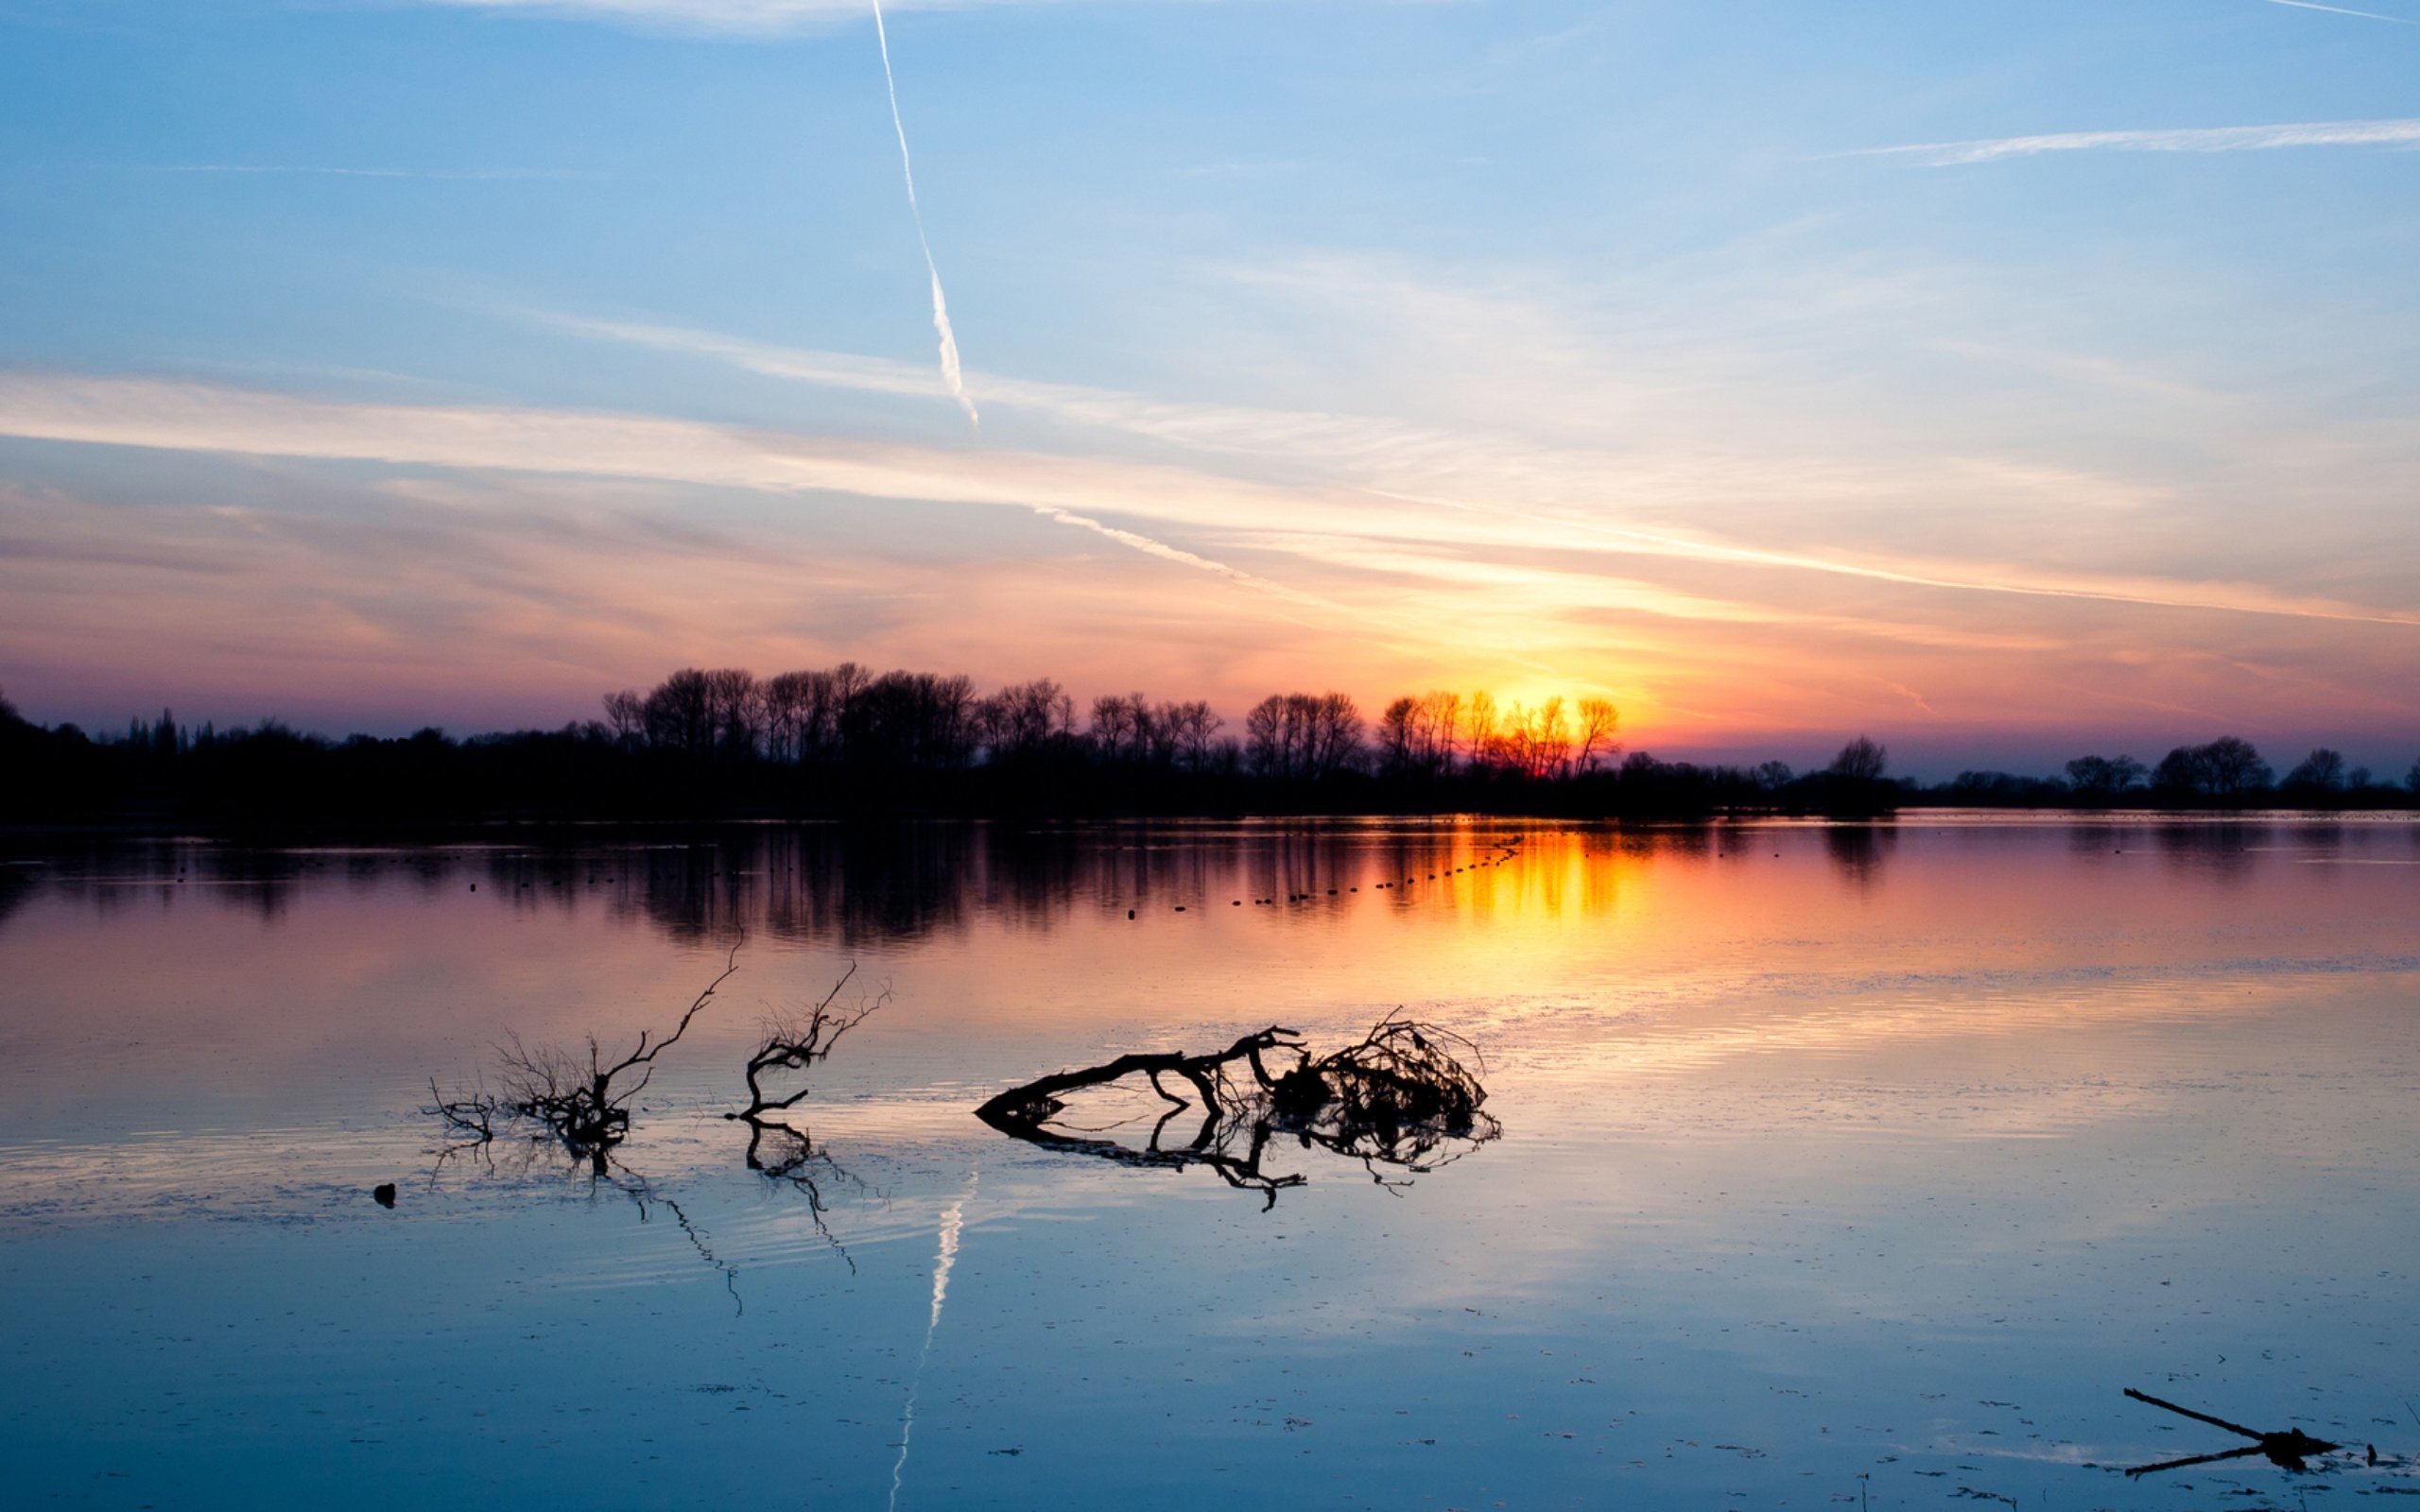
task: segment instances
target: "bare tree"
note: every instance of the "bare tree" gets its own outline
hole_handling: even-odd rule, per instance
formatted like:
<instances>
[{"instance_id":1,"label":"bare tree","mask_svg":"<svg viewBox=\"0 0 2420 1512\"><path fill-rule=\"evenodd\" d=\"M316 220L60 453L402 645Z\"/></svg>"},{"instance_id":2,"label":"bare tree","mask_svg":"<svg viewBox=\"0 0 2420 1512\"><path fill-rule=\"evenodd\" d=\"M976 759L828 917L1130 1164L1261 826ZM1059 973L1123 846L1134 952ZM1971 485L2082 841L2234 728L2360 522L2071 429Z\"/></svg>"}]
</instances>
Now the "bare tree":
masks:
<instances>
[{"instance_id":1,"label":"bare tree","mask_svg":"<svg viewBox=\"0 0 2420 1512\"><path fill-rule=\"evenodd\" d=\"M1578 702L1579 723L1578 747L1573 758L1573 765L1581 771L1594 772L1600 762L1610 762L1620 748L1613 737L1619 724L1616 707L1610 700L1600 697L1582 698Z\"/></svg>"},{"instance_id":2,"label":"bare tree","mask_svg":"<svg viewBox=\"0 0 2420 1512\"><path fill-rule=\"evenodd\" d=\"M1408 775L1416 768L1420 701L1406 695L1392 701L1379 718L1377 742L1381 770L1392 776Z\"/></svg>"},{"instance_id":3,"label":"bare tree","mask_svg":"<svg viewBox=\"0 0 2420 1512\"><path fill-rule=\"evenodd\" d=\"M712 747L727 755L746 757L757 754L764 720L764 694L753 675L745 669L726 668L705 673Z\"/></svg>"},{"instance_id":4,"label":"bare tree","mask_svg":"<svg viewBox=\"0 0 2420 1512\"><path fill-rule=\"evenodd\" d=\"M1463 699L1458 693L1440 690L1424 695L1420 702L1422 750L1428 771L1433 775L1450 774L1456 763L1460 738Z\"/></svg>"},{"instance_id":5,"label":"bare tree","mask_svg":"<svg viewBox=\"0 0 2420 1512\"><path fill-rule=\"evenodd\" d=\"M1492 694L1482 690L1473 694L1468 702L1466 724L1466 761L1472 768L1477 769L1494 764L1497 730L1498 710Z\"/></svg>"},{"instance_id":6,"label":"bare tree","mask_svg":"<svg viewBox=\"0 0 2420 1512\"><path fill-rule=\"evenodd\" d=\"M1176 705L1177 758L1187 770L1205 773L1216 765L1217 734L1225 723L1205 701L1194 700Z\"/></svg>"},{"instance_id":7,"label":"bare tree","mask_svg":"<svg viewBox=\"0 0 2420 1512\"><path fill-rule=\"evenodd\" d=\"M1845 745L1835 757L1828 769L1833 776L1858 782L1871 782L1880 780L1887 767L1887 747L1868 737L1861 735Z\"/></svg>"},{"instance_id":8,"label":"bare tree","mask_svg":"<svg viewBox=\"0 0 2420 1512\"><path fill-rule=\"evenodd\" d=\"M2339 791L2345 786L2345 761L2341 752L2323 747L2313 749L2306 759L2290 771L2284 780L2284 785L2289 788L2327 792Z\"/></svg>"},{"instance_id":9,"label":"bare tree","mask_svg":"<svg viewBox=\"0 0 2420 1512\"><path fill-rule=\"evenodd\" d=\"M1097 753L1103 759L1115 763L1140 757L1145 726L1150 716L1148 699L1139 693L1130 697L1110 694L1094 699L1089 735Z\"/></svg>"},{"instance_id":10,"label":"bare tree","mask_svg":"<svg viewBox=\"0 0 2420 1512\"><path fill-rule=\"evenodd\" d=\"M992 762L1028 761L1040 755L1056 738L1073 730L1074 701L1058 683L1046 678L1007 687L981 703L975 719Z\"/></svg>"},{"instance_id":11,"label":"bare tree","mask_svg":"<svg viewBox=\"0 0 2420 1512\"><path fill-rule=\"evenodd\" d=\"M648 744L691 754L701 754L710 748L715 732L713 694L708 673L695 668L687 668L673 672L646 696L640 710Z\"/></svg>"},{"instance_id":12,"label":"bare tree","mask_svg":"<svg viewBox=\"0 0 2420 1512\"><path fill-rule=\"evenodd\" d=\"M772 761L783 764L803 760L806 752L807 728L814 703L814 673L786 672L768 679L762 686L766 755Z\"/></svg>"},{"instance_id":13,"label":"bare tree","mask_svg":"<svg viewBox=\"0 0 2420 1512\"><path fill-rule=\"evenodd\" d=\"M625 690L604 696L603 702L609 726L616 741L626 747L633 746L643 738L646 727L645 702L635 690Z\"/></svg>"},{"instance_id":14,"label":"bare tree","mask_svg":"<svg viewBox=\"0 0 2420 1512\"><path fill-rule=\"evenodd\" d=\"M2149 772L2143 764L2129 755L2122 755L2114 759L2092 755L2066 762L2066 772L2076 793L2098 798L2116 797L2139 784Z\"/></svg>"}]
</instances>

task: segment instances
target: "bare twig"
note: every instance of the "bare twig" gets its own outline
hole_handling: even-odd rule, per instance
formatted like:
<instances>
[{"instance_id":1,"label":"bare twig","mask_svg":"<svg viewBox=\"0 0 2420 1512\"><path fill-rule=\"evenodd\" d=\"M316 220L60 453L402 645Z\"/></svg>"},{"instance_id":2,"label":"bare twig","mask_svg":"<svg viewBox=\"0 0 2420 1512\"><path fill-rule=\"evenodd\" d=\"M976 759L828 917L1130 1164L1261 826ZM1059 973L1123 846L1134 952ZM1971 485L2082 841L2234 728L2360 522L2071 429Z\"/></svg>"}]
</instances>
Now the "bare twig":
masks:
<instances>
[{"instance_id":1,"label":"bare twig","mask_svg":"<svg viewBox=\"0 0 2420 1512\"><path fill-rule=\"evenodd\" d=\"M774 1071L801 1071L828 1058L845 1035L888 1004L892 993L886 983L872 999L861 998L848 1007L836 1009L834 1004L859 969L853 961L821 1001L809 1007L770 1014L764 1022L764 1041L746 1064L745 1074L752 1101L744 1110L724 1115L730 1119L753 1121L765 1113L789 1109L808 1096L810 1089L803 1083L785 1096L774 1096L764 1088L763 1077Z\"/></svg>"}]
</instances>

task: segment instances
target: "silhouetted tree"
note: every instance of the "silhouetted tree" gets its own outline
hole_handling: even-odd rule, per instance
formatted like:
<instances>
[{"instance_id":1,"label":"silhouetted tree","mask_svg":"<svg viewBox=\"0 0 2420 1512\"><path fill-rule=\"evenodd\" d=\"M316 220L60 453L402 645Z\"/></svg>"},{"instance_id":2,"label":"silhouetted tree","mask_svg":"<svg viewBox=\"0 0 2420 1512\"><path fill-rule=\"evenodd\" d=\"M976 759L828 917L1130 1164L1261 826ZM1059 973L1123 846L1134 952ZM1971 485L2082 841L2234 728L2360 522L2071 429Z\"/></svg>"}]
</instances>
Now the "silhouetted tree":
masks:
<instances>
[{"instance_id":1,"label":"silhouetted tree","mask_svg":"<svg viewBox=\"0 0 2420 1512\"><path fill-rule=\"evenodd\" d=\"M1482 768L1492 761L1497 734L1498 709L1492 694L1482 690L1473 694L1468 699L1463 721L1463 746L1468 765L1474 769Z\"/></svg>"},{"instance_id":2,"label":"silhouetted tree","mask_svg":"<svg viewBox=\"0 0 2420 1512\"><path fill-rule=\"evenodd\" d=\"M1832 776L1857 782L1870 782L1881 779L1887 768L1887 747L1866 736L1860 735L1844 746L1835 757L1827 769Z\"/></svg>"},{"instance_id":3,"label":"silhouetted tree","mask_svg":"<svg viewBox=\"0 0 2420 1512\"><path fill-rule=\"evenodd\" d=\"M1962 772L1947 785L1947 791L1961 803L1994 806L2039 805L2058 802L2070 795L2069 784L2056 778L2044 779L2005 772L1970 770Z\"/></svg>"},{"instance_id":4,"label":"silhouetted tree","mask_svg":"<svg viewBox=\"0 0 2420 1512\"><path fill-rule=\"evenodd\" d=\"M2113 799L2138 785L2149 772L2143 764L2126 754L2114 759L2092 755L2069 761L2066 766L2068 779L2078 796L2095 799Z\"/></svg>"},{"instance_id":5,"label":"silhouetted tree","mask_svg":"<svg viewBox=\"0 0 2420 1512\"><path fill-rule=\"evenodd\" d=\"M728 757L746 758L758 754L764 711L763 694L754 676L744 669L721 669L705 673L709 725L713 748Z\"/></svg>"},{"instance_id":6,"label":"silhouetted tree","mask_svg":"<svg viewBox=\"0 0 2420 1512\"><path fill-rule=\"evenodd\" d=\"M1615 705L1601 696L1580 699L1578 747L1573 757L1573 765L1582 772L1594 772L1600 762L1610 761L1619 748L1613 738L1618 725L1618 714Z\"/></svg>"},{"instance_id":7,"label":"silhouetted tree","mask_svg":"<svg viewBox=\"0 0 2420 1512\"><path fill-rule=\"evenodd\" d=\"M1025 683L1008 686L979 704L975 712L976 722L993 763L1028 765L1042 757L1057 742L1073 737L1074 701L1057 682L1044 678Z\"/></svg>"},{"instance_id":8,"label":"silhouetted tree","mask_svg":"<svg viewBox=\"0 0 2420 1512\"><path fill-rule=\"evenodd\" d=\"M1364 723L1349 695L1332 692L1321 696L1305 693L1271 696L1252 710L1247 718L1246 758L1255 774L1307 782L1331 777L1353 766L1360 753Z\"/></svg>"},{"instance_id":9,"label":"silhouetted tree","mask_svg":"<svg viewBox=\"0 0 2420 1512\"><path fill-rule=\"evenodd\" d=\"M2152 776L2154 786L2175 796L2227 800L2268 787L2273 773L2251 744L2235 736L2223 736L2204 746L2176 747L2161 760Z\"/></svg>"},{"instance_id":10,"label":"silhouetted tree","mask_svg":"<svg viewBox=\"0 0 2420 1512\"><path fill-rule=\"evenodd\" d=\"M1382 775L1403 777L1418 774L1419 766L1415 754L1415 730L1420 700L1406 695L1392 701L1380 716L1377 732L1377 750Z\"/></svg>"},{"instance_id":11,"label":"silhouetted tree","mask_svg":"<svg viewBox=\"0 0 2420 1512\"><path fill-rule=\"evenodd\" d=\"M2288 773L2281 785L2286 789L2324 794L2339 792L2345 787L2344 759L2340 752L2324 747L2314 749L2299 764Z\"/></svg>"},{"instance_id":12,"label":"silhouetted tree","mask_svg":"<svg viewBox=\"0 0 2420 1512\"><path fill-rule=\"evenodd\" d=\"M708 674L700 668L684 668L670 675L647 695L640 709L648 744L690 755L702 755L710 751L715 734L716 696Z\"/></svg>"},{"instance_id":13,"label":"silhouetted tree","mask_svg":"<svg viewBox=\"0 0 2420 1512\"><path fill-rule=\"evenodd\" d=\"M628 747L634 747L645 739L647 727L645 702L635 690L624 690L604 696L603 702L609 729L616 742Z\"/></svg>"}]
</instances>

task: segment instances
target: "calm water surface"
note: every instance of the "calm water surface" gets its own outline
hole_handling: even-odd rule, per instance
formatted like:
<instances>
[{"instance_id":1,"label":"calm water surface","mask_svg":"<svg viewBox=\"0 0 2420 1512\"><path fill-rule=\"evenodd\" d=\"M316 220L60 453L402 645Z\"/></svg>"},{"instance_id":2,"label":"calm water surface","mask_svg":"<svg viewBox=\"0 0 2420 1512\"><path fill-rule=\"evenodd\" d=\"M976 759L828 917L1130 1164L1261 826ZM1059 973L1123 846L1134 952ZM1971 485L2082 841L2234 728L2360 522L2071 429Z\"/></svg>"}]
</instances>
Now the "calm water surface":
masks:
<instances>
[{"instance_id":1,"label":"calm water surface","mask_svg":"<svg viewBox=\"0 0 2420 1512\"><path fill-rule=\"evenodd\" d=\"M2385 821L2066 824L1945 814L1872 830L1782 824L1654 833L1511 823L925 830L875 835L780 828L597 836L592 843L264 850L199 841L15 854L0 880L0 1451L10 1505L1059 1507L2181 1506L2304 1507L2420 1489L2420 825ZM969 1110L1011 1083L1132 1050L1213 1048L1271 1022L1336 1046L1398 1007L1477 1040L1501 1137L1426 1175L1364 1166L1280 1139L1267 1169L1308 1177L1269 1206L1203 1168L1149 1169L1005 1139ZM428 1091L480 1076L499 1038L616 1044L674 1019L736 946L738 970L648 1087L608 1180L523 1139L443 1157ZM891 998L812 1079L813 1190L748 1166L740 1071L767 1009L821 997L851 960ZM2350 1443L2298 1476L2251 1457L2129 1480L2123 1468L2238 1446L2227 1433L2126 1400L2128 1385L2239 1422ZM1106 1096L1069 1114L1103 1139L1147 1139L1150 1102Z\"/></svg>"}]
</instances>

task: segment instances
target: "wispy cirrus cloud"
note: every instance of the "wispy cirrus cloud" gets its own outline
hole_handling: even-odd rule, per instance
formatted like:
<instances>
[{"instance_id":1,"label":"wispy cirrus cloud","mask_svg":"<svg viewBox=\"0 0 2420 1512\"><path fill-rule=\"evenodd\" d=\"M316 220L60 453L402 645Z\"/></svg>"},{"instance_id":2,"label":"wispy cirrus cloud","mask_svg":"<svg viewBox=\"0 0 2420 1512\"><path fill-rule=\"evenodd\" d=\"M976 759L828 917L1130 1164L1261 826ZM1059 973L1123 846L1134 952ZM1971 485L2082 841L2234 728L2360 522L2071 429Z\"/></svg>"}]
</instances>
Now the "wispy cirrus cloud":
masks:
<instances>
[{"instance_id":1,"label":"wispy cirrus cloud","mask_svg":"<svg viewBox=\"0 0 2420 1512\"><path fill-rule=\"evenodd\" d=\"M602 182L607 175L591 171L509 167L489 167L452 169L419 169L393 167L287 164L193 163L147 165L145 171L184 175L280 176L327 177L387 180L518 182L529 181Z\"/></svg>"},{"instance_id":2,"label":"wispy cirrus cloud","mask_svg":"<svg viewBox=\"0 0 2420 1512\"><path fill-rule=\"evenodd\" d=\"M202 384L0 372L0 436L97 449L47 455L44 468L134 489L127 505L52 494L0 506L0 658L51 678L53 699L134 664L198 687L301 690L332 706L370 680L432 697L473 661L497 703L630 681L685 655L778 663L830 648L1008 677L1036 665L1098 685L1129 685L1139 662L1237 708L1300 672L1301 646L1321 647L1320 678L1368 695L1443 678L1516 694L1602 687L1641 730L1827 728L1850 706L1887 719L1914 687L1948 720L2049 718L2072 703L2053 683L2124 701L2189 684L2218 707L2246 679L2236 663L2335 645L2386 688L2420 617L2269 583L2096 571L1875 544L1807 550L1756 548L1717 533L1626 523L1616 478L1594 512L1526 505L1513 485L1456 498L1388 496L1335 478L1262 482L1201 463L822 438L636 413L334 401ZM2266 698L2346 709L2348 693L2301 679L2266 689ZM1121 548L1080 554L1015 523L1039 518ZM142 560L125 558L131 507L141 507ZM144 452L188 455L164 472ZM141 646L175 645L169 667Z\"/></svg>"},{"instance_id":3,"label":"wispy cirrus cloud","mask_svg":"<svg viewBox=\"0 0 2420 1512\"><path fill-rule=\"evenodd\" d=\"M2211 153L2319 146L2420 146L2420 118L2382 119L2188 129L2124 129L2051 133L1858 149L1841 156L1910 157L1930 166L1962 165L2060 152L2106 151Z\"/></svg>"},{"instance_id":4,"label":"wispy cirrus cloud","mask_svg":"<svg viewBox=\"0 0 2420 1512\"><path fill-rule=\"evenodd\" d=\"M2269 0L2269 3L2297 9L2403 25L2420 25L2410 18L2319 3L2315 0Z\"/></svg>"},{"instance_id":5,"label":"wispy cirrus cloud","mask_svg":"<svg viewBox=\"0 0 2420 1512\"><path fill-rule=\"evenodd\" d=\"M1804 499L1899 490L1935 492L1953 480L1994 499L2052 505L2065 516L2083 506L2135 511L2162 501L2160 492L2063 469L2023 468L1981 458L1954 458L1943 472L1904 478L1880 466L1828 478L1819 458L1777 456L1746 468L1735 457L1611 455L1373 417L1162 400L1108 388L985 374L981 386L997 403L1080 429L1125 433L1197 453L1281 462L1307 481L1290 492L1266 488L1264 495L1299 501L1257 543L1279 552L1289 540L1331 566L1345 563L1333 542L1350 536L1389 544L1352 558L1398 572L1407 560L1392 548L1409 541L1462 551L1492 547L1575 551L1951 592L2391 625L2420 625L2420 615L2234 582L2186 582L2151 574L2058 571L1898 552L1794 549L1749 544L1719 534L1656 523L1653 516L1703 516L1710 504L1784 490ZM846 354L789 348L689 329L537 314L535 318L584 335L722 361L763 375L863 392L925 396L940 391L928 369ZM1390 518L1382 529L1340 531L1323 509L1345 490L1422 511ZM1693 608L1668 597L1652 610L1679 617L1742 617L1739 604L1717 594ZM1233 530L1259 528L1270 517L1254 509L1214 518L1178 508L1187 525ZM1153 513L1167 504L1134 502L1126 507ZM1219 476L1184 467L1184 476Z\"/></svg>"},{"instance_id":6,"label":"wispy cirrus cloud","mask_svg":"<svg viewBox=\"0 0 2420 1512\"><path fill-rule=\"evenodd\" d=\"M421 0L424 4L524 15L614 22L654 29L760 35L856 21L867 15L865 0ZM1010 5L1048 4L1057 0L891 0L890 9L957 10Z\"/></svg>"},{"instance_id":7,"label":"wispy cirrus cloud","mask_svg":"<svg viewBox=\"0 0 2420 1512\"><path fill-rule=\"evenodd\" d=\"M165 450L637 480L751 490L1012 507L1110 537L1151 556L1307 603L1322 601L1215 559L1102 523L1100 514L1224 535L1253 531L1264 544L1314 536L1450 547L1655 558L1793 575L1812 574L1926 590L2420 628L2420 615L2253 585L1942 560L1910 554L1824 553L1754 547L1680 529L1332 484L1277 485L1164 464L1025 452L941 450L913 445L819 438L650 416L521 408L344 403L149 379L76 379L0 373L0 436Z\"/></svg>"}]
</instances>

